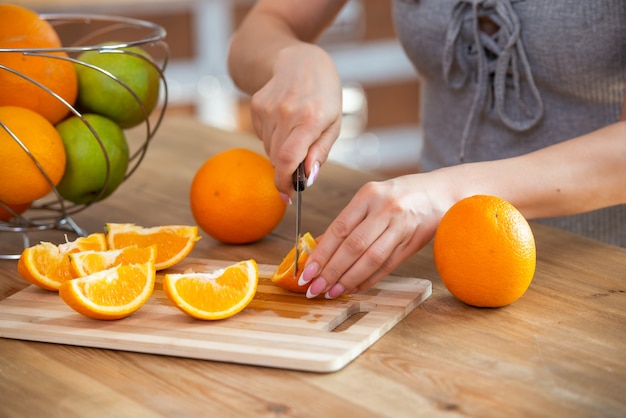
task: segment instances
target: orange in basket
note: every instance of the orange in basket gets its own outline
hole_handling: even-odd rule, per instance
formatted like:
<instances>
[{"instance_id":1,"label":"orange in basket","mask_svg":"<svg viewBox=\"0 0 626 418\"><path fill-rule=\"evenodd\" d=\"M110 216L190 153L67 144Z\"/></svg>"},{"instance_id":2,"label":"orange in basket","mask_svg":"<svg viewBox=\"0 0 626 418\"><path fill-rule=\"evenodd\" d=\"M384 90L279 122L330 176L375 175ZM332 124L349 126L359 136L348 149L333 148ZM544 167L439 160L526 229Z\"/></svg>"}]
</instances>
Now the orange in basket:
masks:
<instances>
[{"instance_id":1,"label":"orange in basket","mask_svg":"<svg viewBox=\"0 0 626 418\"><path fill-rule=\"evenodd\" d=\"M21 6L10 4L0 4L0 42L10 43L13 42L19 42L27 40L47 48L57 48L61 46L61 42L55 30L48 22L44 20L34 11Z\"/></svg>"},{"instance_id":2,"label":"orange in basket","mask_svg":"<svg viewBox=\"0 0 626 418\"><path fill-rule=\"evenodd\" d=\"M63 52L45 52L46 56L27 55L21 52L0 52L0 64L31 78L54 92L71 105L75 103L78 90L77 74L73 63L65 59L68 55ZM17 49L46 48L60 48L61 43L54 28L33 11L16 5L0 4L0 48ZM36 84L10 71L0 68L0 106L16 106L28 108L40 114L54 125L62 120L70 111L67 105Z\"/></svg>"},{"instance_id":3,"label":"orange in basket","mask_svg":"<svg viewBox=\"0 0 626 418\"><path fill-rule=\"evenodd\" d=\"M65 147L59 134L51 123L32 110L14 106L0 106L0 120L22 143L36 160L44 171L45 175L29 155L22 147L4 128L0 126L0 200L7 204L22 204L29 203L46 195L52 190L51 182L55 185L59 183L65 171L66 159ZM0 86L0 98L4 95Z\"/></svg>"},{"instance_id":4,"label":"orange in basket","mask_svg":"<svg viewBox=\"0 0 626 418\"><path fill-rule=\"evenodd\" d=\"M28 203L16 204L8 204L8 209L1 205L0 206L0 222L4 221L8 221L14 218L15 214L20 215L31 207L32 202L26 202Z\"/></svg>"}]
</instances>

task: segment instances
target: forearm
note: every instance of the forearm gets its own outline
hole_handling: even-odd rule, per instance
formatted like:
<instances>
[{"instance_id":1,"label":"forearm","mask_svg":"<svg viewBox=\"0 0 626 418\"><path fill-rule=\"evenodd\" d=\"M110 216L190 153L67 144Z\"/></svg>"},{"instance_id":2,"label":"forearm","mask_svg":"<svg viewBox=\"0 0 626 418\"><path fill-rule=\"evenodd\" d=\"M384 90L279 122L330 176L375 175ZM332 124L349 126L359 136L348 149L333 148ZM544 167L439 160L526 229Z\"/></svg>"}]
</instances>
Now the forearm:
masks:
<instances>
[{"instance_id":1,"label":"forearm","mask_svg":"<svg viewBox=\"0 0 626 418\"><path fill-rule=\"evenodd\" d=\"M300 41L292 35L285 23L273 15L265 13L258 13L247 19L232 37L228 59L228 66L231 77L237 86L243 91L249 94L255 93L271 78L273 65L280 50Z\"/></svg>"},{"instance_id":2,"label":"forearm","mask_svg":"<svg viewBox=\"0 0 626 418\"><path fill-rule=\"evenodd\" d=\"M314 2L303 2L291 0L260 0L246 17L231 39L228 60L229 72L236 85L246 93L252 94L259 90L271 77L273 73L273 67L281 50L298 44L314 42L323 31L334 19L347 0L318 0Z\"/></svg>"},{"instance_id":3,"label":"forearm","mask_svg":"<svg viewBox=\"0 0 626 418\"><path fill-rule=\"evenodd\" d=\"M499 196L511 202L529 219L568 215L592 210L626 202L626 122L622 121L585 135L518 157L494 161L468 164L442 169L439 174L444 176L452 191L448 204L473 194L490 194Z\"/></svg>"}]
</instances>

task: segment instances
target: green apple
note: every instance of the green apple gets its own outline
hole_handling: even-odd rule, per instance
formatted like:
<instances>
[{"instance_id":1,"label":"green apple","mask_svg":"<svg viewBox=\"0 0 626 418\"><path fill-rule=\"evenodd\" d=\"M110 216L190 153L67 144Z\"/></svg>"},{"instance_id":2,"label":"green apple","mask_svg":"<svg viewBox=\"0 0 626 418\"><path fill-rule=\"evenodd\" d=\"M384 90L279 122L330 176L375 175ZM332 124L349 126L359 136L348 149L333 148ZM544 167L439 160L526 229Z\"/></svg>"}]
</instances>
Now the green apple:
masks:
<instances>
[{"instance_id":1,"label":"green apple","mask_svg":"<svg viewBox=\"0 0 626 418\"><path fill-rule=\"evenodd\" d=\"M135 54L151 59L150 55L139 46L109 50L105 49L87 51L78 56L78 60L97 67L110 73L128 86L139 98L145 108L146 114L137 99L120 83L102 72L81 64L76 64L79 88L77 102L78 106L86 112L99 114L108 117L120 125L124 129L133 127L143 122L156 106L159 97L160 81L160 75L157 69L149 62Z\"/></svg>"},{"instance_id":2,"label":"green apple","mask_svg":"<svg viewBox=\"0 0 626 418\"><path fill-rule=\"evenodd\" d=\"M76 204L89 204L109 196L120 184L124 179L129 163L129 147L122 129L113 121L103 116L95 114L84 114L84 119L90 124L101 140L102 144L83 121L77 116L73 116L57 124L56 128L62 138L65 148L67 157L65 173L57 186L58 193L65 199ZM107 156L110 164L107 169Z\"/></svg>"}]
</instances>

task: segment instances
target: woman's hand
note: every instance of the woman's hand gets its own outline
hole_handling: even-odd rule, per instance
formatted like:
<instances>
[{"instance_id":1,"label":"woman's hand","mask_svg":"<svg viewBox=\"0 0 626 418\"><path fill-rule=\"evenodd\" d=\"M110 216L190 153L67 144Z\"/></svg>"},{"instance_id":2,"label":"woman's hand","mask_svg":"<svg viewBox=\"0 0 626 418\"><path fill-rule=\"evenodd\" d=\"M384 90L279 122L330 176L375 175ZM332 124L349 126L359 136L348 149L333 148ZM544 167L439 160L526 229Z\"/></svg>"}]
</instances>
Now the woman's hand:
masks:
<instances>
[{"instance_id":1,"label":"woman's hand","mask_svg":"<svg viewBox=\"0 0 626 418\"><path fill-rule=\"evenodd\" d=\"M305 161L305 172L311 185L317 176L320 166L327 160L330 150L340 131L342 109L341 98L341 83L335 67L330 56L320 48L312 44L300 43L281 50L273 67L274 71L272 77L252 98L251 106L253 125L257 135L263 141L266 152L275 168L275 184L286 200L294 193L291 177L300 162Z\"/></svg>"},{"instance_id":2,"label":"woman's hand","mask_svg":"<svg viewBox=\"0 0 626 418\"><path fill-rule=\"evenodd\" d=\"M424 246L433 238L438 224L445 213L455 202L472 195L483 194L498 196L510 202L528 219L543 218L580 213L614 205L626 203L626 167L624 160L626 153L626 122L621 121L591 133L526 154L506 159L463 164L444 168L425 173L405 176L381 182L372 182L364 185L327 229L310 255L300 278L300 285L311 282L306 296L313 297L323 293L329 298L365 290L392 272L398 265Z\"/></svg>"},{"instance_id":3,"label":"woman's hand","mask_svg":"<svg viewBox=\"0 0 626 418\"><path fill-rule=\"evenodd\" d=\"M366 290L393 271L398 265L424 246L433 238L438 224L443 214L452 203L451 197L446 195L433 196L431 190L446 190L436 187L439 183L435 174L426 173L400 177L382 182L370 182L362 187L347 206L330 225L320 239L318 244L309 257L300 279L300 285L312 281L306 296L312 298L324 293L327 298L335 298L343 294L349 294Z\"/></svg>"}]
</instances>

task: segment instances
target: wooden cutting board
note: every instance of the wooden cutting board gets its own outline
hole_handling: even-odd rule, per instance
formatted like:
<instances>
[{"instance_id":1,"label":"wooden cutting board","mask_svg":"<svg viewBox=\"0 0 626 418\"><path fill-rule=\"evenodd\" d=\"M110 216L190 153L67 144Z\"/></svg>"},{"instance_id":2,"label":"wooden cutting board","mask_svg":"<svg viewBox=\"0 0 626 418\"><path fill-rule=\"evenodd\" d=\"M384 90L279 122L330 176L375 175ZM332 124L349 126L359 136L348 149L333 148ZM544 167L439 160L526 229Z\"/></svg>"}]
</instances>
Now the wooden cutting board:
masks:
<instances>
[{"instance_id":1,"label":"wooden cutting board","mask_svg":"<svg viewBox=\"0 0 626 418\"><path fill-rule=\"evenodd\" d=\"M277 266L261 265L259 266L260 280L256 297L245 310L230 318L218 321L204 321L193 319L177 309L162 292L162 274L157 274L157 284L150 300L138 311L125 319L114 321L100 321L87 318L73 311L56 293L31 286L0 302L0 337L15 339L138 352L318 372L338 371L368 348L428 297L432 290L430 280L389 276L370 290L360 294L333 300L318 299L310 300L303 295L283 290L268 280ZM195 271L209 271L229 265L233 262L189 258L167 272L182 272L189 268Z\"/></svg>"}]
</instances>

